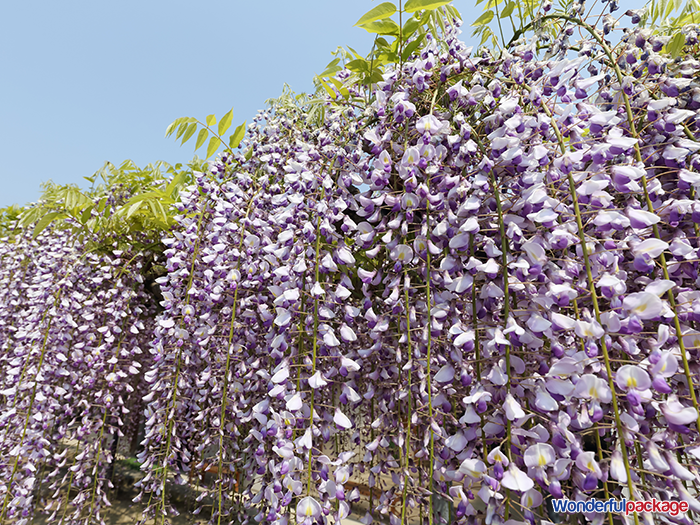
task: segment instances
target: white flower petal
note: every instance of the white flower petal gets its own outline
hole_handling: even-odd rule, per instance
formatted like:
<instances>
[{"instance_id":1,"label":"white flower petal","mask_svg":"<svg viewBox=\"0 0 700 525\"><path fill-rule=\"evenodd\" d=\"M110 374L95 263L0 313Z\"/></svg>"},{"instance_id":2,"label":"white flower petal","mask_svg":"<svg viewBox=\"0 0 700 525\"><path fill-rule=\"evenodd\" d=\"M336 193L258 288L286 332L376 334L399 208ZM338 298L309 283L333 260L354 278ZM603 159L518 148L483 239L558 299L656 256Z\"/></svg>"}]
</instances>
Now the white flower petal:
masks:
<instances>
[{"instance_id":1,"label":"white flower petal","mask_svg":"<svg viewBox=\"0 0 700 525\"><path fill-rule=\"evenodd\" d=\"M526 492L534 487L534 481L530 478L513 464L511 464L508 470L505 472L501 483L503 487L513 490L522 492Z\"/></svg>"},{"instance_id":2,"label":"white flower petal","mask_svg":"<svg viewBox=\"0 0 700 525\"><path fill-rule=\"evenodd\" d=\"M349 418L342 413L339 408L336 408L334 418L334 422L340 427L347 430L352 427L352 423Z\"/></svg>"}]
</instances>

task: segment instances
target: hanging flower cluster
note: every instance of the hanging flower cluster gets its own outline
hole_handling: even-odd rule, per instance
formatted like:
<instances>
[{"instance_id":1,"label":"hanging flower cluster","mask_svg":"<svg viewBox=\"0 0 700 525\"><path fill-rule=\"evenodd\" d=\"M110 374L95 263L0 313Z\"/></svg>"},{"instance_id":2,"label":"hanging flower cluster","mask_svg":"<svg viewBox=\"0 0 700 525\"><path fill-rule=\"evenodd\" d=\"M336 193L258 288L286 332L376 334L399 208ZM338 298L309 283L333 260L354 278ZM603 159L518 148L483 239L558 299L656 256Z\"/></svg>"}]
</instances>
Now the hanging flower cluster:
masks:
<instances>
[{"instance_id":1,"label":"hanging flower cluster","mask_svg":"<svg viewBox=\"0 0 700 525\"><path fill-rule=\"evenodd\" d=\"M698 110L697 60L671 62L644 31L631 32L614 55L598 30L580 23L589 36L578 43L579 55L566 58L566 38L557 44L564 52L547 60L534 59L535 41L521 43L499 59L475 55L458 40L454 25L440 40L431 37L415 59L387 72L364 112L329 101L323 128L314 129L295 111L267 112L250 129L247 158L220 158L183 200L180 230L168 242L168 276L162 279L166 310L159 319L150 381L144 490L159 495L149 512L167 514L166 482L171 474L193 481L212 465L218 481L199 496L214 522L332 523L348 515L351 503L367 506L364 523L387 516L394 524L418 517L460 523L534 522L552 518L548 498L683 499L699 512L692 485L698 481L697 332L697 260ZM586 519L599 523L606 516L589 514ZM673 519L690 524L689 515Z\"/></svg>"},{"instance_id":2,"label":"hanging flower cluster","mask_svg":"<svg viewBox=\"0 0 700 525\"><path fill-rule=\"evenodd\" d=\"M116 315L141 306L137 289L124 286L120 255L65 263L74 251L60 236L47 238L42 252L32 243L3 247L3 271L27 271L28 279L11 278L2 293L3 333L3 491L7 517L28 510L37 467L61 473L60 439L77 439L83 447L59 487L80 486L73 519L102 498L102 476L84 473L109 455L103 436L117 431L131 368L143 364L145 437L139 459L145 474L140 483L146 518L164 518L177 512L168 502L168 484L188 484L199 489L197 511L213 523L335 523L355 511L364 521L485 524L558 522L550 499L682 500L699 513L700 426L697 395L700 354L699 207L695 192L699 185L700 62L690 57L673 60L662 52L664 39L635 29L613 50L601 31L579 19L561 15L564 28L543 60L536 56L542 40L518 41L498 58L475 54L460 41L458 23L448 23L439 38L430 33L411 59L388 68L366 102L347 69L336 76L337 97L327 99L322 126L311 124L302 106L276 104L250 126L244 154L223 154L180 196L178 224L164 241L167 275L159 279L163 309L154 322L147 356L133 357L142 348L140 314ZM100 322L82 323L98 295L114 308ZM611 515L588 513L585 521L614 523ZM696 32L686 29L686 49L698 50ZM95 406L108 408L101 420L90 417ZM691 513L667 519L691 525ZM639 513L633 520L652 523L651 514ZM572 46L574 29L585 36ZM91 286L84 276L103 280Z\"/></svg>"},{"instance_id":3,"label":"hanging flower cluster","mask_svg":"<svg viewBox=\"0 0 700 525\"><path fill-rule=\"evenodd\" d=\"M0 241L1 278L0 295L0 402L0 482L1 520L5 523L30 523L37 508L56 522L77 523L88 518L100 523L102 509L109 504L106 494L111 485L110 473L118 440L138 430L140 398L146 393L140 384L141 367L150 363L146 353L152 335L153 299L144 292L139 273L141 255L131 262L125 253L115 252L104 255L88 253L66 232L46 230L36 238L24 234Z\"/></svg>"}]
</instances>

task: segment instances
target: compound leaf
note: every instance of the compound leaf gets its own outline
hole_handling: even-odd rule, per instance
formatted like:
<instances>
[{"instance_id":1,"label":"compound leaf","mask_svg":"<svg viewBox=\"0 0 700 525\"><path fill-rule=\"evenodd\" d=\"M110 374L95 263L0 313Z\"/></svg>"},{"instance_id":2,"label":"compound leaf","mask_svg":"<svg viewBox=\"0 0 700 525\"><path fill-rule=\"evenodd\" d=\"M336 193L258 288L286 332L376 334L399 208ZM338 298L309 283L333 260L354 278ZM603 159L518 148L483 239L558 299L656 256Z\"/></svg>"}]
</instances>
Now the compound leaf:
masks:
<instances>
[{"instance_id":1,"label":"compound leaf","mask_svg":"<svg viewBox=\"0 0 700 525\"><path fill-rule=\"evenodd\" d=\"M366 24L392 16L397 10L395 5L390 2L385 2L375 7L369 11L359 19L355 26L362 26Z\"/></svg>"}]
</instances>

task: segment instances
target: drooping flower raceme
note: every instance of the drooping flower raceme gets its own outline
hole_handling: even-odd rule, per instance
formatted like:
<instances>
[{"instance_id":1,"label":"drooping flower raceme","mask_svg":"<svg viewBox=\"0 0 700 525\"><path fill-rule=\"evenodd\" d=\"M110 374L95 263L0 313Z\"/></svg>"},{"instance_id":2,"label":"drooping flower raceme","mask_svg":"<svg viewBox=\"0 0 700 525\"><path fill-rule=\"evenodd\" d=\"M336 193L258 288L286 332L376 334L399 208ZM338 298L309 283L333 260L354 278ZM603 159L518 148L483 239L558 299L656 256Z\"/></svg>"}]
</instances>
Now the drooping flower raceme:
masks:
<instances>
[{"instance_id":1,"label":"drooping flower raceme","mask_svg":"<svg viewBox=\"0 0 700 525\"><path fill-rule=\"evenodd\" d=\"M200 509L216 523L336 522L346 517L363 492L370 495L365 523L387 515L393 524L423 518L435 523L446 505L453 523L501 522L516 512L529 523L552 519L543 503L547 495L575 500L602 496L698 500L682 486L698 473L697 363L700 358L698 272L698 91L695 61L672 62L642 31L629 31L619 50L647 58L619 63L595 30L567 55L567 37L556 41L549 60L536 60L537 40L516 42L498 58L475 54L460 41L458 25L448 23L438 39L430 34L409 60L388 69L367 94L342 70L335 79L348 85L349 99L328 97L321 124L311 122L303 107L279 104L255 118L241 153L224 153L181 195L176 226L166 239L161 311L153 324L146 383L142 494L149 517L169 514L168 483L201 483ZM3 324L3 336L31 339L30 360L4 354L3 385L13 388L24 371L34 373L42 334L73 326L66 316L50 329L38 314L52 289L35 277L30 315L38 329L15 333ZM43 421L25 417L32 397L22 393L18 411L7 403L3 421L24 416L39 437ZM33 481L23 463L11 510L21 512ZM349 102L362 94L372 100L364 112ZM6 457L20 458L13 450L20 440L7 438ZM12 295L3 295L3 308L15 312ZM205 471L216 472L214 483L206 485ZM591 513L586 519L599 524L605 517Z\"/></svg>"}]
</instances>

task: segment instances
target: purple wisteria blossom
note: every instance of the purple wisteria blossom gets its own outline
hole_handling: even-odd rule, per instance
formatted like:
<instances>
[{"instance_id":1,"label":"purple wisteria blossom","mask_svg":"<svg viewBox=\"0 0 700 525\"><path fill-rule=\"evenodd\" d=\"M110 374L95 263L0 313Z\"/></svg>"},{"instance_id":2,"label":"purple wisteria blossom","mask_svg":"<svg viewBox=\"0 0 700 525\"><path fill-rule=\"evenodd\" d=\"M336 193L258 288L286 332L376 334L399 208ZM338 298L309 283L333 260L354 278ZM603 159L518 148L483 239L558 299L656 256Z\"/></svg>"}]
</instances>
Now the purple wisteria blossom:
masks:
<instances>
[{"instance_id":1,"label":"purple wisteria blossom","mask_svg":"<svg viewBox=\"0 0 700 525\"><path fill-rule=\"evenodd\" d=\"M32 514L37 468L49 468L56 479L68 468L70 481L49 481L58 493L46 507L59 510L75 485L79 496L70 503L72 523L98 508L107 482L99 472L111 459L108 436L118 434L131 407L143 415L141 500L147 505L145 519L171 515L168 487L181 482L200 487L196 511L214 523L336 523L363 507L363 522L485 524L559 522L546 503L549 497L582 500L594 497L680 499L700 509L694 487L700 468L698 402L700 295L698 288L700 90L697 61L661 55L663 43L641 30L630 30L613 53L595 27L571 48L566 29L543 58L534 53L545 41L519 39L497 57L475 53L459 40L459 23L448 20L439 36L428 34L412 56L385 68L380 80L363 87L347 68L334 79L348 86L348 97L325 98L321 120L313 122L302 98L277 104L256 117L239 152L221 154L179 196L175 228L165 236L159 314L154 318L135 274L120 274L126 254L95 255L79 261L64 236L47 236L45 253L35 241L3 242L2 334L0 491L7 519L19 522ZM60 447L73 438L83 444L70 468ZM599 524L609 518L592 512L580 519ZM11 278L8 273L26 272L28 279ZM614 22L603 17L603 35Z\"/></svg>"}]
</instances>

